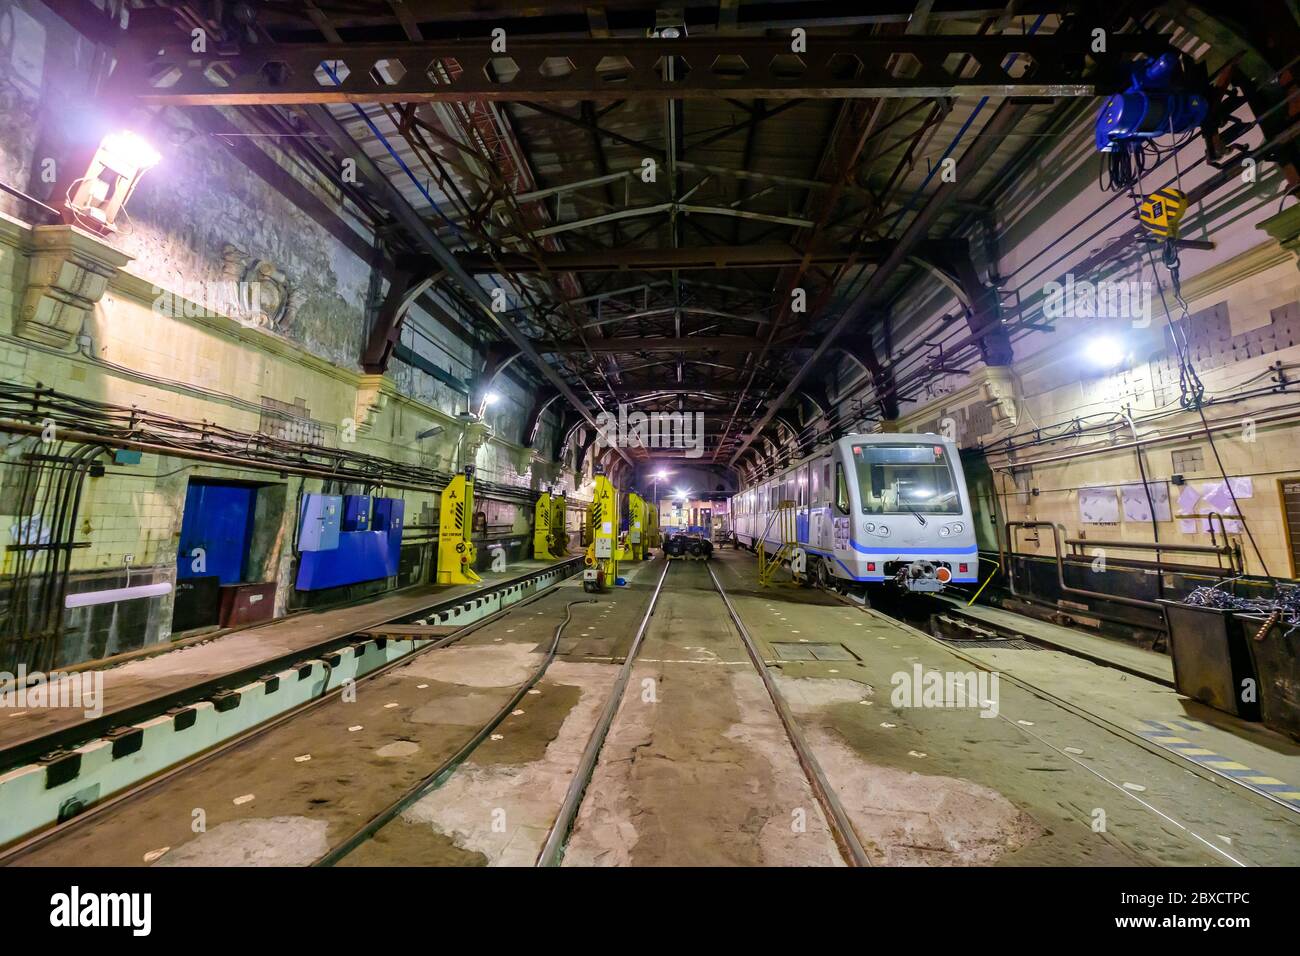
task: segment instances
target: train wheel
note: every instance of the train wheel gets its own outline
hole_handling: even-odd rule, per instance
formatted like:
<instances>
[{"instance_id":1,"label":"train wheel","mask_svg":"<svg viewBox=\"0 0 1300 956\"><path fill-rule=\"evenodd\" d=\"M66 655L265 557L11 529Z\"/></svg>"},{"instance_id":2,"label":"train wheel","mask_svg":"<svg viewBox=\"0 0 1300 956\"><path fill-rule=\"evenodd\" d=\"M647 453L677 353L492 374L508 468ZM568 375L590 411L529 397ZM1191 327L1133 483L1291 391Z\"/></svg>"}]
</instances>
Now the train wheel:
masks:
<instances>
[{"instance_id":1,"label":"train wheel","mask_svg":"<svg viewBox=\"0 0 1300 956\"><path fill-rule=\"evenodd\" d=\"M829 590L833 584L833 575L830 569L829 561L824 558L819 558L816 563L815 576L817 586L823 589Z\"/></svg>"}]
</instances>

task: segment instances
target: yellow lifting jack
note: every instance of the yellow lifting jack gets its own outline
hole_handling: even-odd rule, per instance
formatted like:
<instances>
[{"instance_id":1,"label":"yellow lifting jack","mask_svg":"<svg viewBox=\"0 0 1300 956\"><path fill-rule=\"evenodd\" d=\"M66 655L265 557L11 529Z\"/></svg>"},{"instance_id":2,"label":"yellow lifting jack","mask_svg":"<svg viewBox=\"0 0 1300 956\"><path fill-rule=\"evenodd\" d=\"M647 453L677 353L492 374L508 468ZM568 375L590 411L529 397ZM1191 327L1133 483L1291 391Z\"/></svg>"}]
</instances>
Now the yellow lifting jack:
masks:
<instances>
[{"instance_id":1,"label":"yellow lifting jack","mask_svg":"<svg viewBox=\"0 0 1300 956\"><path fill-rule=\"evenodd\" d=\"M549 492L542 491L536 503L534 519L533 556L535 560L548 560L557 556L552 513L556 501Z\"/></svg>"},{"instance_id":2,"label":"yellow lifting jack","mask_svg":"<svg viewBox=\"0 0 1300 956\"><path fill-rule=\"evenodd\" d=\"M661 540L658 521L659 517L657 502L645 502L643 539L644 547L646 551L661 547Z\"/></svg>"},{"instance_id":3,"label":"yellow lifting jack","mask_svg":"<svg viewBox=\"0 0 1300 956\"><path fill-rule=\"evenodd\" d=\"M474 569L476 558L476 547L470 539L468 519L472 515L474 466L466 465L463 474L454 477L441 494L437 583L442 584L477 584L481 579Z\"/></svg>"},{"instance_id":4,"label":"yellow lifting jack","mask_svg":"<svg viewBox=\"0 0 1300 956\"><path fill-rule=\"evenodd\" d=\"M536 504L534 523L534 558L538 560L547 560L563 557L567 554L567 535L565 529L566 496L542 492Z\"/></svg>"},{"instance_id":5,"label":"yellow lifting jack","mask_svg":"<svg viewBox=\"0 0 1300 956\"><path fill-rule=\"evenodd\" d=\"M563 494L551 495L551 529L552 553L557 558L566 556L568 552L568 536L566 527L567 505L567 496Z\"/></svg>"},{"instance_id":6,"label":"yellow lifting jack","mask_svg":"<svg viewBox=\"0 0 1300 956\"><path fill-rule=\"evenodd\" d=\"M589 513L591 540L586 553L583 580L584 592L604 592L617 581L617 537L619 526L618 492L602 472L598 471L595 477L595 490Z\"/></svg>"},{"instance_id":7,"label":"yellow lifting jack","mask_svg":"<svg viewBox=\"0 0 1300 956\"><path fill-rule=\"evenodd\" d=\"M628 508L629 516L626 546L622 553L623 557L629 560L638 561L643 560L645 553L645 501L636 494L629 492L628 497Z\"/></svg>"}]
</instances>

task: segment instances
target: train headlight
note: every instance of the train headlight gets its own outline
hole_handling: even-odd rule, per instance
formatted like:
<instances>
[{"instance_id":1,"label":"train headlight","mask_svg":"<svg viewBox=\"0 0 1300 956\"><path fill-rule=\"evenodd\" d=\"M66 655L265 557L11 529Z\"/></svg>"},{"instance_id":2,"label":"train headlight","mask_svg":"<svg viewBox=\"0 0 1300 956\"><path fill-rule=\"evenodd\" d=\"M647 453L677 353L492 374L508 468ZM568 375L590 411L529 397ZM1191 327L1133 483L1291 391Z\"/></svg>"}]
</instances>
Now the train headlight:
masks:
<instances>
[{"instance_id":1,"label":"train headlight","mask_svg":"<svg viewBox=\"0 0 1300 956\"><path fill-rule=\"evenodd\" d=\"M947 526L944 526L939 529L939 534L942 536L948 536L952 533L952 529Z\"/></svg>"},{"instance_id":2,"label":"train headlight","mask_svg":"<svg viewBox=\"0 0 1300 956\"><path fill-rule=\"evenodd\" d=\"M889 527L882 525L878 529L878 534L883 537L887 537L889 534Z\"/></svg>"},{"instance_id":3,"label":"train headlight","mask_svg":"<svg viewBox=\"0 0 1300 956\"><path fill-rule=\"evenodd\" d=\"M869 533L875 533L877 527L872 523L868 522L865 526L865 530Z\"/></svg>"},{"instance_id":4,"label":"train headlight","mask_svg":"<svg viewBox=\"0 0 1300 956\"><path fill-rule=\"evenodd\" d=\"M956 522L952 527L953 533L960 534L964 530L964 526L961 522Z\"/></svg>"}]
</instances>

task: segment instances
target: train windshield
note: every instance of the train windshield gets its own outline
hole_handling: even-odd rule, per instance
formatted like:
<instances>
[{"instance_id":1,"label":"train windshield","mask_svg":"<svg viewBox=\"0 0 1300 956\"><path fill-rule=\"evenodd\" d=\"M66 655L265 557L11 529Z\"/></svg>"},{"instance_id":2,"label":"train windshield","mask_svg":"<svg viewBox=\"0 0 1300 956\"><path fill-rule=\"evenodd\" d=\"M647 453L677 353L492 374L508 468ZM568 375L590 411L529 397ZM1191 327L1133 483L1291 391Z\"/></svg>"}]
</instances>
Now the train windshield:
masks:
<instances>
[{"instance_id":1,"label":"train windshield","mask_svg":"<svg viewBox=\"0 0 1300 956\"><path fill-rule=\"evenodd\" d=\"M864 514L961 514L961 502L947 448L938 444L866 444L851 446L857 472Z\"/></svg>"}]
</instances>

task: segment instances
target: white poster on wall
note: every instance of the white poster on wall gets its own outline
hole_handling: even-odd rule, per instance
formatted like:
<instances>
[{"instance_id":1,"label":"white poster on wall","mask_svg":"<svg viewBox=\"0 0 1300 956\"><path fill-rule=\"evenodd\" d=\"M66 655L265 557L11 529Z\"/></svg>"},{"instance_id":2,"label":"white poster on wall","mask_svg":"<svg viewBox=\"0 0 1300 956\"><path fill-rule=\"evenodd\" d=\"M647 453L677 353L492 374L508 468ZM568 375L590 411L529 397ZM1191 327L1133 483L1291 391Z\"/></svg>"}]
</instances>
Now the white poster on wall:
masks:
<instances>
[{"instance_id":1,"label":"white poster on wall","mask_svg":"<svg viewBox=\"0 0 1300 956\"><path fill-rule=\"evenodd\" d=\"M1100 486L1102 487L1079 488L1080 521L1086 524L1117 524L1121 518L1116 486Z\"/></svg>"},{"instance_id":2,"label":"white poster on wall","mask_svg":"<svg viewBox=\"0 0 1300 956\"><path fill-rule=\"evenodd\" d=\"M1168 484L1162 481L1148 482L1144 491L1142 483L1120 486L1120 495L1123 520L1127 522L1144 522L1149 523L1152 519L1152 509L1154 505L1156 521L1171 521L1172 517Z\"/></svg>"}]
</instances>

